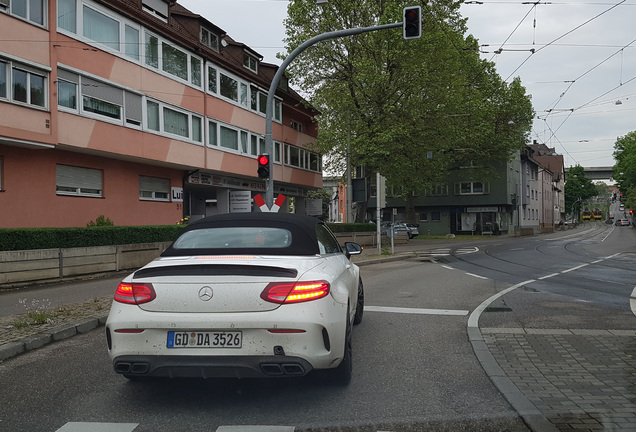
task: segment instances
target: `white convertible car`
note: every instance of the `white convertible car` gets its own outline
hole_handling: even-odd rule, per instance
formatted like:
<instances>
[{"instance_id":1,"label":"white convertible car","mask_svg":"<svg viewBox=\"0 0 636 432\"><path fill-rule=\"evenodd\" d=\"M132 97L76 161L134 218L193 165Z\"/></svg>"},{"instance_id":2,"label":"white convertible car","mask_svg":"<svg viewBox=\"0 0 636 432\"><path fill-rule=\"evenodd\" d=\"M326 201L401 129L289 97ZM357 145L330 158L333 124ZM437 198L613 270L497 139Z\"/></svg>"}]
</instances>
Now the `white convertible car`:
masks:
<instances>
[{"instance_id":1,"label":"white convertible car","mask_svg":"<svg viewBox=\"0 0 636 432\"><path fill-rule=\"evenodd\" d=\"M106 326L108 350L115 371L131 379L145 377L272 377L301 376L318 369L330 369L337 382L349 383L352 373L352 325L362 321L364 302L363 286L358 267L350 261L350 256L361 253L361 245L346 242L344 250L326 225L318 219L286 213L241 213L208 217L189 225L174 243L157 259L125 278L117 288Z\"/></svg>"}]
</instances>

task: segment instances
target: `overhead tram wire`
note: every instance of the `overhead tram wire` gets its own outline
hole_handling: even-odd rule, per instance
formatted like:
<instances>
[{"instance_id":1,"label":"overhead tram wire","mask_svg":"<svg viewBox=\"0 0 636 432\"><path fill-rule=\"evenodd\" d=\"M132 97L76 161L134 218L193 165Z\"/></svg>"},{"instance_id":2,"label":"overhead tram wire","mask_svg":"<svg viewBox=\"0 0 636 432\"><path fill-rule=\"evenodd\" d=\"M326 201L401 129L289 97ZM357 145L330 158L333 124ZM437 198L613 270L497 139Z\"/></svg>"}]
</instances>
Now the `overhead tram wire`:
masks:
<instances>
[{"instance_id":1,"label":"overhead tram wire","mask_svg":"<svg viewBox=\"0 0 636 432\"><path fill-rule=\"evenodd\" d=\"M589 69L585 72L573 80L568 82L570 83L567 87L565 91L561 93L559 97L552 106L552 107L547 110L549 114L558 103L565 95L575 83L588 74L606 62L619 53L622 53L624 49L630 46L634 43L636 43L636 39L635 39L622 47L617 51L609 56L608 57ZM603 96L603 94L597 98L590 102L590 103L599 98ZM619 87L623 85L621 76L621 83ZM589 103L582 106L587 106ZM582 107L578 107L577 110Z\"/></svg>"},{"instance_id":2,"label":"overhead tram wire","mask_svg":"<svg viewBox=\"0 0 636 432\"><path fill-rule=\"evenodd\" d=\"M621 0L620 2L613 5L609 8L600 13L577 26L558 37L552 41L538 48L533 50L529 56L510 74L506 80L507 81L528 61L531 56L544 49L577 30L593 21L617 7L626 2L628 0Z\"/></svg>"}]
</instances>

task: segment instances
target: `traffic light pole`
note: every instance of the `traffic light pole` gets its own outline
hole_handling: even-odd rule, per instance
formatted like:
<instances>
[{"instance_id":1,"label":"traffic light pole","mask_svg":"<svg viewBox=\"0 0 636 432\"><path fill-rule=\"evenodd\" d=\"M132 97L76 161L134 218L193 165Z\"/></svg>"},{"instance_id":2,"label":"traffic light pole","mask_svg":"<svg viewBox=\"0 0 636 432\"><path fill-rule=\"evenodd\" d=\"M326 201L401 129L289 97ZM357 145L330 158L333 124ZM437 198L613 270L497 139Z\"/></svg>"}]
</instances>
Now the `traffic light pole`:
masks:
<instances>
[{"instance_id":1,"label":"traffic light pole","mask_svg":"<svg viewBox=\"0 0 636 432\"><path fill-rule=\"evenodd\" d=\"M270 175L266 182L266 204L270 209L273 205L273 160L275 157L273 146L272 127L272 120L274 109L274 99L275 91L287 67L293 59L306 49L321 41L359 34L376 31L394 28L403 27L403 22L390 24L334 31L321 34L310 39L300 45L286 58L278 69L271 83L267 97L266 108L265 152L270 155ZM285 150L281 147L281 151Z\"/></svg>"}]
</instances>

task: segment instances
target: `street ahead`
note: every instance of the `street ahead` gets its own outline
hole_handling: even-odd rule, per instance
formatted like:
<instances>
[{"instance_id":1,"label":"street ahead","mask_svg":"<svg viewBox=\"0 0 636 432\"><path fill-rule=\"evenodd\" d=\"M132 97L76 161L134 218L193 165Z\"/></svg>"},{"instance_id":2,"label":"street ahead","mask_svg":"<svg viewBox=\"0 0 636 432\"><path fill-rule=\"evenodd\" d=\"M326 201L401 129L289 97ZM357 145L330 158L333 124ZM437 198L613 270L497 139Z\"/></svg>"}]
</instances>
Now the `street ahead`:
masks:
<instances>
[{"instance_id":1,"label":"street ahead","mask_svg":"<svg viewBox=\"0 0 636 432\"><path fill-rule=\"evenodd\" d=\"M624 381L604 387L626 412L636 413L636 362L636 348L633 337L620 337L620 331L636 331L636 319L628 303L636 281L636 232L630 228L596 223L556 234L522 238L495 238L437 250L439 262L417 259L362 266L367 305L363 322L354 329L354 378L348 387L335 386L322 375L290 380L236 380L130 382L111 371L102 328L31 352L0 364L0 430L21 431L75 431L79 430L146 431L214 431L220 426L245 425L284 425L301 430L411 431L428 430L529 430L500 387L494 384L482 365L468 336L471 323L477 323L487 345L503 369L512 374L515 364L506 364L511 354L502 343L522 342L540 329L552 335L557 330L566 333L565 342L574 328L598 332L614 331L618 336L596 338L617 342L605 352L611 351L612 371ZM605 403L600 410L589 409L592 421L596 413L619 424L636 428L636 419ZM526 395L554 426L556 412L543 409L529 389ZM563 414L580 407L565 404L554 411ZM583 344L579 356L584 357L597 348ZM510 339L512 331L522 331Z\"/></svg>"}]
</instances>

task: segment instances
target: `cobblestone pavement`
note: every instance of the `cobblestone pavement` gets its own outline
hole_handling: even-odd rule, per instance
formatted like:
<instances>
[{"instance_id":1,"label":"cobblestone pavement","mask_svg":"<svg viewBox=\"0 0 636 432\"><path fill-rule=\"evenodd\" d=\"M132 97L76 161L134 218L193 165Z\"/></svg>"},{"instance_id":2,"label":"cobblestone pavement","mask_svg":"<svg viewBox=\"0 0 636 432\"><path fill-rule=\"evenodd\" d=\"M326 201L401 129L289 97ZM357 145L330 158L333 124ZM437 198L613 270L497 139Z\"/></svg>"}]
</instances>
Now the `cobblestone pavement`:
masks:
<instances>
[{"instance_id":1,"label":"cobblestone pavement","mask_svg":"<svg viewBox=\"0 0 636 432\"><path fill-rule=\"evenodd\" d=\"M506 375L529 401L560 431L636 431L636 330L595 330L482 328L481 332L489 350Z\"/></svg>"}]
</instances>

